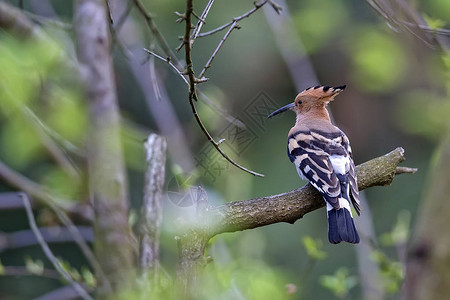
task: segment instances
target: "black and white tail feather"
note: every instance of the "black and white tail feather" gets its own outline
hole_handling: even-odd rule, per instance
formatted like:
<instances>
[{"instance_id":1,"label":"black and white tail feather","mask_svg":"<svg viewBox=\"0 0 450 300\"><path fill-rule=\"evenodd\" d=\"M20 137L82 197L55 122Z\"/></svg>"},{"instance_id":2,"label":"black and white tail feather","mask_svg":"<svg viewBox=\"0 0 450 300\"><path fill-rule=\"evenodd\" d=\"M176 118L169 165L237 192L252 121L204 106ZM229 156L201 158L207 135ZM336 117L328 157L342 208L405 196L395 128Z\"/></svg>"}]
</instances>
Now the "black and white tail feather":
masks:
<instances>
[{"instance_id":1,"label":"black and white tail feather","mask_svg":"<svg viewBox=\"0 0 450 300\"><path fill-rule=\"evenodd\" d=\"M322 195L326 203L329 229L328 234L330 243L336 244L342 241L353 243L359 243L360 239L354 223L350 206L350 201L353 205L358 215L360 214L360 206L355 168L349 141L346 135L336 127L333 126L333 131L322 131L317 129L303 128L288 136L288 147L287 151L290 160L295 164L300 177L309 181Z\"/></svg>"}]
</instances>

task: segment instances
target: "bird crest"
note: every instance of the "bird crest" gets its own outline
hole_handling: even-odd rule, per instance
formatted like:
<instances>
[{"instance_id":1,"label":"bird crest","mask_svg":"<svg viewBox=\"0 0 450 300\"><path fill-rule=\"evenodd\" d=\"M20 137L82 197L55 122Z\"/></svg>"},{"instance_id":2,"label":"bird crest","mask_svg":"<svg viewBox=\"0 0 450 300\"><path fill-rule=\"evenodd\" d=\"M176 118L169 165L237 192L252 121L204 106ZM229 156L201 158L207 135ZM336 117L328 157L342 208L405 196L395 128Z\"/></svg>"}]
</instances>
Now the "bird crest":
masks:
<instances>
[{"instance_id":1,"label":"bird crest","mask_svg":"<svg viewBox=\"0 0 450 300\"><path fill-rule=\"evenodd\" d=\"M322 102L329 102L333 100L335 96L345 89L346 85L334 87L317 85L313 87L308 88L301 92L296 96L295 103L297 105L299 101L304 102L319 100Z\"/></svg>"}]
</instances>

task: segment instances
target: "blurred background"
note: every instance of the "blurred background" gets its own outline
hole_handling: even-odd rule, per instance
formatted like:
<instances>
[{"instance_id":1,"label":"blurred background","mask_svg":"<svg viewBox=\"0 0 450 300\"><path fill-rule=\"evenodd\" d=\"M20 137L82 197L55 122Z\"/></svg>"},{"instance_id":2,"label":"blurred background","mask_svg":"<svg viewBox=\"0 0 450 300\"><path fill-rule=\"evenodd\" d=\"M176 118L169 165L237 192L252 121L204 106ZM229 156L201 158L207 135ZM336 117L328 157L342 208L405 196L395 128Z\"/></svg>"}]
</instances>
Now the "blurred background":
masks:
<instances>
[{"instance_id":1,"label":"blurred background","mask_svg":"<svg viewBox=\"0 0 450 300\"><path fill-rule=\"evenodd\" d=\"M168 154L161 253L161 261L168 281L174 276L178 253L175 238L179 220L192 214L193 197L189 188L200 185L206 190L211 205L286 192L304 185L286 155L287 134L295 119L293 112L268 120L264 117L274 110L291 102L302 89L318 84L335 86L346 84L347 88L329 107L335 122L350 138L356 165L401 147L405 149L407 166L420 169L416 174L397 176L391 186L371 188L364 192L363 217L357 220L364 243L357 246L346 244L328 244L326 214L323 208L308 214L294 224L277 224L242 232L223 234L214 238L207 251L215 261L208 265L201 287L204 299L398 299L404 277L407 247L417 222L441 144L449 129L450 58L436 41L423 37L421 32L409 32L394 22L387 22L366 1L340 1L326 0L278 1L283 10L279 16L269 4L239 22L241 28L232 32L205 75L210 80L200 85L201 94L196 106L205 125L216 140L224 139L223 148L235 161L266 176L255 177L232 166L213 149L195 122L188 101L186 84L165 62L145 54L143 46L164 57L164 53L155 41L139 11L126 1L110 0L110 7L115 25L114 64L122 122L122 141L127 165L131 206L130 223L134 224L141 203L146 163L143 142L151 131L167 137ZM3 1L13 6L22 6L28 17L51 38L43 40L24 40L7 31L0 30L0 161L58 195L62 205L71 209L74 222L81 228L86 239L93 240L88 217L82 209L88 202L84 154L87 113L75 63L72 1L43 0ZM45 257L29 228L25 212L17 202L17 191L4 181L0 184L0 299L32 299L64 285ZM66 262L67 268L88 282L92 274L82 254L65 235L52 213L45 206L35 205L37 224L56 240L50 244L55 254ZM174 52L184 32L184 24L176 23L175 11L184 12L184 1L142 0ZM445 28L450 20L450 2L446 0L416 0L408 4L432 28ZM202 32L207 32L253 9L252 1L215 1ZM199 74L226 31L196 39L192 54L195 73ZM200 14L208 1L194 2L196 12ZM394 16L408 20L409 14L393 9ZM183 49L176 56L183 62Z\"/></svg>"}]
</instances>

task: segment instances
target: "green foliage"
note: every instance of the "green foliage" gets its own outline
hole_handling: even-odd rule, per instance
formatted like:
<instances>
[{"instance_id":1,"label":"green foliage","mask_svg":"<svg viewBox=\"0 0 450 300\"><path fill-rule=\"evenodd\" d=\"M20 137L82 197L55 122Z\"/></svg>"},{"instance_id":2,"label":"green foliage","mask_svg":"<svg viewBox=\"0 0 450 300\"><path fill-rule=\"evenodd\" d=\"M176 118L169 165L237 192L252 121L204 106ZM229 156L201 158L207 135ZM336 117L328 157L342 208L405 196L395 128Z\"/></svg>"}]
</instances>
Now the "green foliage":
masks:
<instances>
[{"instance_id":1,"label":"green foliage","mask_svg":"<svg viewBox=\"0 0 450 300\"><path fill-rule=\"evenodd\" d=\"M288 299L285 289L285 285L289 282L283 273L273 268L266 265L260 261L252 260L246 260L239 263L235 263L222 267L209 265L199 281L198 295L195 299L219 299L223 298L227 299L244 297L246 299L256 299L260 300L269 299Z\"/></svg>"},{"instance_id":2,"label":"green foliage","mask_svg":"<svg viewBox=\"0 0 450 300\"><path fill-rule=\"evenodd\" d=\"M413 134L421 135L429 139L435 140L440 138L450 130L450 122L448 116L450 113L450 102L447 98L434 94L433 94L426 90L413 90L405 93L400 96L402 100L399 104L397 109L399 124L406 132Z\"/></svg>"},{"instance_id":3,"label":"green foliage","mask_svg":"<svg viewBox=\"0 0 450 300\"><path fill-rule=\"evenodd\" d=\"M441 28L445 26L446 22L440 19L436 19L426 15L424 15L424 18L426 22L430 28L435 29Z\"/></svg>"},{"instance_id":4,"label":"green foliage","mask_svg":"<svg viewBox=\"0 0 450 300\"><path fill-rule=\"evenodd\" d=\"M87 110L83 102L79 91L64 87L64 89L60 86L56 85L52 85L49 94L49 98L44 117L45 117L45 121L49 127L55 129L61 136L70 141L78 144L82 142L87 128Z\"/></svg>"},{"instance_id":5,"label":"green foliage","mask_svg":"<svg viewBox=\"0 0 450 300\"><path fill-rule=\"evenodd\" d=\"M81 277L82 277L84 284L85 282L87 286L92 288L96 287L97 283L96 279L93 273L87 267L83 266L82 268L81 266Z\"/></svg>"},{"instance_id":6,"label":"green foliage","mask_svg":"<svg viewBox=\"0 0 450 300\"><path fill-rule=\"evenodd\" d=\"M7 35L0 34L0 64L2 67L2 72L0 72L0 99L3 99L0 103L0 110L3 114L7 114L19 109L24 105L28 104L34 97L43 77L46 77L50 68L56 61L60 50L56 43L46 43L30 39L25 41L21 40L17 40Z\"/></svg>"},{"instance_id":7,"label":"green foliage","mask_svg":"<svg viewBox=\"0 0 450 300\"><path fill-rule=\"evenodd\" d=\"M422 5L428 14L434 18L437 18L443 20L450 20L450 2L446 0L422 0L420 1L424 4Z\"/></svg>"},{"instance_id":8,"label":"green foliage","mask_svg":"<svg viewBox=\"0 0 450 300\"><path fill-rule=\"evenodd\" d=\"M40 183L52 190L53 193L60 196L57 200L65 200L72 201L80 198L82 189L82 184L81 179L73 176L70 176L64 171L61 168L52 166L47 170L43 172L40 178Z\"/></svg>"},{"instance_id":9,"label":"green foliage","mask_svg":"<svg viewBox=\"0 0 450 300\"><path fill-rule=\"evenodd\" d=\"M71 71L62 61L63 53L62 49L58 43L49 39L43 40L39 39L17 40L0 33L0 65L2 69L0 76L0 113L2 124L0 135L1 148L0 153L10 166L22 170L31 164L42 159L45 153L44 148L46 131L49 127L61 136L76 143L81 143L82 138L86 131L86 111L81 102L81 98L78 91L78 86L74 83L74 79L65 75Z\"/></svg>"},{"instance_id":10,"label":"green foliage","mask_svg":"<svg viewBox=\"0 0 450 300\"><path fill-rule=\"evenodd\" d=\"M144 143L146 138L145 134L129 124L125 123L121 128L121 138L123 146L124 152L125 161L128 167L134 170L139 171L143 171L147 168L145 153Z\"/></svg>"},{"instance_id":11,"label":"green foliage","mask_svg":"<svg viewBox=\"0 0 450 300\"><path fill-rule=\"evenodd\" d=\"M4 275L5 273L4 265L3 264L1 260L0 261L0 275Z\"/></svg>"},{"instance_id":12,"label":"green foliage","mask_svg":"<svg viewBox=\"0 0 450 300\"><path fill-rule=\"evenodd\" d=\"M385 290L390 293L394 293L398 292L401 287L404 277L404 273L402 264L400 262L389 259L386 254L378 250L374 250L371 254L371 259L375 261L378 265L380 270L382 280Z\"/></svg>"},{"instance_id":13,"label":"green foliage","mask_svg":"<svg viewBox=\"0 0 450 300\"><path fill-rule=\"evenodd\" d=\"M385 246L393 246L401 244L405 244L409 240L410 232L410 228L411 214L408 210L403 210L398 213L396 224L395 222L391 232L383 234L380 238L380 242Z\"/></svg>"},{"instance_id":14,"label":"green foliage","mask_svg":"<svg viewBox=\"0 0 450 300\"><path fill-rule=\"evenodd\" d=\"M373 92L386 92L394 88L402 82L407 71L408 61L407 53L403 48L400 42L395 38L391 32L366 27L361 29L352 39L349 50L353 64L352 77L360 89L364 89Z\"/></svg>"},{"instance_id":15,"label":"green foliage","mask_svg":"<svg viewBox=\"0 0 450 300\"><path fill-rule=\"evenodd\" d=\"M314 260L323 260L327 257L327 253L321 249L323 245L322 241L319 239L313 239L313 238L309 236L305 236L302 241L306 251L309 257Z\"/></svg>"},{"instance_id":16,"label":"green foliage","mask_svg":"<svg viewBox=\"0 0 450 300\"><path fill-rule=\"evenodd\" d=\"M348 269L344 268L339 268L334 275L324 275L320 277L320 284L324 287L331 291L337 298L343 299L347 297L351 289L357 285L358 280L356 276L349 275Z\"/></svg>"},{"instance_id":17,"label":"green foliage","mask_svg":"<svg viewBox=\"0 0 450 300\"><path fill-rule=\"evenodd\" d=\"M0 149L2 155L11 166L19 169L23 169L27 166L41 157L43 153L43 147L35 128L26 120L24 116L19 113L12 117L7 119L0 133L0 142L2 146L1 151Z\"/></svg>"},{"instance_id":18,"label":"green foliage","mask_svg":"<svg viewBox=\"0 0 450 300\"><path fill-rule=\"evenodd\" d=\"M25 258L25 266L28 272L29 272L32 274L38 275L42 275L44 271L44 265L42 261L40 260L33 260L31 257L27 256Z\"/></svg>"},{"instance_id":19,"label":"green foliage","mask_svg":"<svg viewBox=\"0 0 450 300\"><path fill-rule=\"evenodd\" d=\"M301 1L300 8L294 16L293 20L308 53L311 53L318 50L323 47L328 45L335 35L341 32L343 27L348 23L348 10L345 6L344 2L340 1L326 0L309 0L305 1Z\"/></svg>"}]
</instances>

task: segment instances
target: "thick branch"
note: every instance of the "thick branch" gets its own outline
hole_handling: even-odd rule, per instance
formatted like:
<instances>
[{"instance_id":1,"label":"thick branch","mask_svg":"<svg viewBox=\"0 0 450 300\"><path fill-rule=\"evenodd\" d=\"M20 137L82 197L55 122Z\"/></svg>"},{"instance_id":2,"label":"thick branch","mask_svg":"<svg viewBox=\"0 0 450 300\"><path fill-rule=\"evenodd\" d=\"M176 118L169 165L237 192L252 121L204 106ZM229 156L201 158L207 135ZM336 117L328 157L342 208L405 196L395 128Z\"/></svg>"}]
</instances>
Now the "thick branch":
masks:
<instances>
[{"instance_id":1,"label":"thick branch","mask_svg":"<svg viewBox=\"0 0 450 300\"><path fill-rule=\"evenodd\" d=\"M191 227L186 229L185 233L178 238L179 256L178 272L181 289L187 297L195 298L192 289L195 285L197 271L201 269L209 260L203 255L209 239L215 235L226 232L234 232L282 222L292 223L301 218L307 213L325 206L324 202L318 191L309 184L301 188L281 194L228 203L220 206L203 209L199 212L201 216ZM357 166L358 186L360 190L379 185L383 186L391 183L397 173L397 167L399 163L405 160L403 148L398 148L383 156L376 158ZM200 197L206 199L206 195Z\"/></svg>"},{"instance_id":2,"label":"thick branch","mask_svg":"<svg viewBox=\"0 0 450 300\"><path fill-rule=\"evenodd\" d=\"M231 232L253 228L281 222L293 223L304 216L305 214L322 207L326 205L316 189L314 189L309 183L303 187L286 193L230 203L213 208L208 211L209 225L209 232L210 236L225 232ZM405 160L403 148L398 148L393 151L383 156L371 160L356 167L359 191L374 186L382 186L389 185L393 180L397 172L397 165Z\"/></svg>"}]
</instances>

